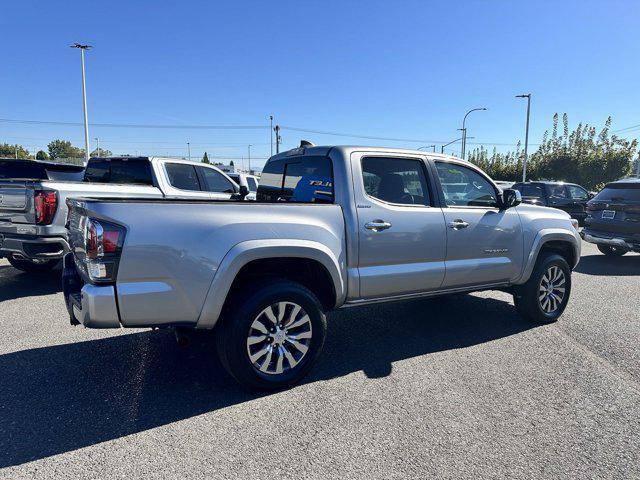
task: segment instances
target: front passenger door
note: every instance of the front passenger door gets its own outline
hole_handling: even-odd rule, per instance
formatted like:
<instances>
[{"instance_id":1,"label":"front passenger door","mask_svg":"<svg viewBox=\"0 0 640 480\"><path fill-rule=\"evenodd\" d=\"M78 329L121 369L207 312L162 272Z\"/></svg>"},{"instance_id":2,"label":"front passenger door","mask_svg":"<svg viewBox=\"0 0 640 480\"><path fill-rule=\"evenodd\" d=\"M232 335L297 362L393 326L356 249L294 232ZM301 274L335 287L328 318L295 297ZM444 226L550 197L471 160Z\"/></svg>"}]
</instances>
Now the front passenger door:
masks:
<instances>
[{"instance_id":1,"label":"front passenger door","mask_svg":"<svg viewBox=\"0 0 640 480\"><path fill-rule=\"evenodd\" d=\"M455 162L435 161L436 168L440 182L447 237L446 272L443 286L448 288L477 286L508 282L520 276L523 259L523 246L521 222L516 208L500 209L498 201L498 191L485 175L478 170Z\"/></svg>"}]
</instances>

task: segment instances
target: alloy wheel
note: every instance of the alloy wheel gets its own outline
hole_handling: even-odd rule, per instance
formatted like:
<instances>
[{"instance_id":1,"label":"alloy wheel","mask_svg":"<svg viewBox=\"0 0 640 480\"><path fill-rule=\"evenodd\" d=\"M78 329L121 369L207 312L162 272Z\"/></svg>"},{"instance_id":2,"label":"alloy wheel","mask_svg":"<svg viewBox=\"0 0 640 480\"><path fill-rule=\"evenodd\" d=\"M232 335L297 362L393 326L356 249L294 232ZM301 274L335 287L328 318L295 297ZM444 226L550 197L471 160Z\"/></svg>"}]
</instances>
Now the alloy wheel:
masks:
<instances>
[{"instance_id":1,"label":"alloy wheel","mask_svg":"<svg viewBox=\"0 0 640 480\"><path fill-rule=\"evenodd\" d=\"M550 266L545 273L540 282L538 299L541 310L547 314L552 314L557 311L562 304L565 295L566 279L564 271L559 266Z\"/></svg>"}]
</instances>

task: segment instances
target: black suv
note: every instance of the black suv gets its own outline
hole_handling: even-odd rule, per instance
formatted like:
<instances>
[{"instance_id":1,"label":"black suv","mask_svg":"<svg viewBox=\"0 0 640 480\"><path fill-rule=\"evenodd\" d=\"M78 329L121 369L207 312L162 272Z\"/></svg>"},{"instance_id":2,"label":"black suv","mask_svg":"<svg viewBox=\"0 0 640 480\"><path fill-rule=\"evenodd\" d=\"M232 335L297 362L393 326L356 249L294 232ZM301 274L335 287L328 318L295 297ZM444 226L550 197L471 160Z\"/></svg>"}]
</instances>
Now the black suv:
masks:
<instances>
[{"instance_id":1,"label":"black suv","mask_svg":"<svg viewBox=\"0 0 640 480\"><path fill-rule=\"evenodd\" d=\"M606 255L620 256L630 251L640 252L640 178L631 178L610 183L587 204L587 216L585 220L585 228L582 233L585 241L596 244L599 250Z\"/></svg>"},{"instance_id":2,"label":"black suv","mask_svg":"<svg viewBox=\"0 0 640 480\"><path fill-rule=\"evenodd\" d=\"M557 208L567 212L583 226L586 215L586 204L594 196L584 188L579 185L570 183L546 181L534 181L524 183L520 182L513 185L512 188L519 190L522 196L522 202L542 206Z\"/></svg>"}]
</instances>

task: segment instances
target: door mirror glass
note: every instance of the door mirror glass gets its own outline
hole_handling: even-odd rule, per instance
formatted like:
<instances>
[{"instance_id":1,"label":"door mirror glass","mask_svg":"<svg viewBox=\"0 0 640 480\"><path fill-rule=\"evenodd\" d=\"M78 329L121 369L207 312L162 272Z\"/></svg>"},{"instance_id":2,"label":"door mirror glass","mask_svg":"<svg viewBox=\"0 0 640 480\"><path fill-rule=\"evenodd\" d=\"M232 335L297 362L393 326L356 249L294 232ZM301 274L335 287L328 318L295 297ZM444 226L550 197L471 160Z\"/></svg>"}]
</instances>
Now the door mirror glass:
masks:
<instances>
[{"instance_id":1,"label":"door mirror glass","mask_svg":"<svg viewBox=\"0 0 640 480\"><path fill-rule=\"evenodd\" d=\"M518 205L522 202L522 199L520 191L513 189L505 189L502 194L502 204L504 208L510 208L514 207Z\"/></svg>"}]
</instances>

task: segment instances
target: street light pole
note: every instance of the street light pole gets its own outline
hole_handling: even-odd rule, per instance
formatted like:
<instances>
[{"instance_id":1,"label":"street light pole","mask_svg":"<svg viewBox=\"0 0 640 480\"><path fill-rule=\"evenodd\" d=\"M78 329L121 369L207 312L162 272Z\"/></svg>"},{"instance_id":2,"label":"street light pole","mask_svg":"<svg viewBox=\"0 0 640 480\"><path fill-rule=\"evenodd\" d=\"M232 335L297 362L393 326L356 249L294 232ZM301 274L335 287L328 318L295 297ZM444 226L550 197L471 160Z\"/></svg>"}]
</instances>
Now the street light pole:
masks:
<instances>
[{"instance_id":1,"label":"street light pole","mask_svg":"<svg viewBox=\"0 0 640 480\"><path fill-rule=\"evenodd\" d=\"M465 159L466 147L467 131L465 125L466 119L468 115L472 112L477 111L485 111L488 109L484 107L479 107L481 108L475 108L468 111L465 115L463 119L462 128L462 140L461 153L461 157L463 160Z\"/></svg>"},{"instance_id":2,"label":"street light pole","mask_svg":"<svg viewBox=\"0 0 640 480\"><path fill-rule=\"evenodd\" d=\"M188 152L188 160L191 161L190 143L191 142L187 142Z\"/></svg>"},{"instance_id":3,"label":"street light pole","mask_svg":"<svg viewBox=\"0 0 640 480\"><path fill-rule=\"evenodd\" d=\"M278 125L277 124L274 128L275 133L276 137L276 154L278 154L280 150L280 143L281 139L280 134L280 126Z\"/></svg>"},{"instance_id":4,"label":"street light pole","mask_svg":"<svg viewBox=\"0 0 640 480\"><path fill-rule=\"evenodd\" d=\"M522 182L526 182L526 171L528 156L528 145L529 127L530 113L531 93L527 94L517 95L516 98L527 98L527 112L526 123L525 144L523 170Z\"/></svg>"},{"instance_id":5,"label":"street light pole","mask_svg":"<svg viewBox=\"0 0 640 480\"><path fill-rule=\"evenodd\" d=\"M251 144L249 144L248 147L248 173L251 174Z\"/></svg>"},{"instance_id":6,"label":"street light pole","mask_svg":"<svg viewBox=\"0 0 640 480\"><path fill-rule=\"evenodd\" d=\"M96 153L98 157L102 156L100 155L99 142L99 138L96 137L95 139L96 141Z\"/></svg>"},{"instance_id":7,"label":"street light pole","mask_svg":"<svg viewBox=\"0 0 640 480\"><path fill-rule=\"evenodd\" d=\"M270 115L270 156L273 156L273 115Z\"/></svg>"},{"instance_id":8,"label":"street light pole","mask_svg":"<svg viewBox=\"0 0 640 480\"><path fill-rule=\"evenodd\" d=\"M464 137L462 137L455 139L448 143L441 146L441 153L444 153L444 148L447 146L457 142L458 141L463 140ZM473 139L475 137L468 137L469 139Z\"/></svg>"},{"instance_id":9,"label":"street light pole","mask_svg":"<svg viewBox=\"0 0 640 480\"><path fill-rule=\"evenodd\" d=\"M432 148L434 153L435 153L435 150L436 146L434 143L433 145L423 146L418 148L417 150L421 150L427 148Z\"/></svg>"},{"instance_id":10,"label":"street light pole","mask_svg":"<svg viewBox=\"0 0 640 480\"><path fill-rule=\"evenodd\" d=\"M88 49L93 48L89 45L83 45L76 43L70 47L80 49L81 53L82 82L83 112L84 110L84 125L85 147L85 161L88 162L89 158L89 141L88 120L86 94L85 68L84 55L84 51Z\"/></svg>"}]
</instances>

